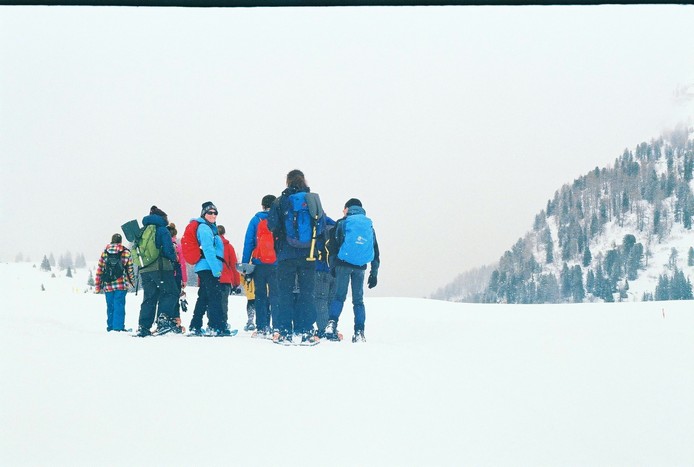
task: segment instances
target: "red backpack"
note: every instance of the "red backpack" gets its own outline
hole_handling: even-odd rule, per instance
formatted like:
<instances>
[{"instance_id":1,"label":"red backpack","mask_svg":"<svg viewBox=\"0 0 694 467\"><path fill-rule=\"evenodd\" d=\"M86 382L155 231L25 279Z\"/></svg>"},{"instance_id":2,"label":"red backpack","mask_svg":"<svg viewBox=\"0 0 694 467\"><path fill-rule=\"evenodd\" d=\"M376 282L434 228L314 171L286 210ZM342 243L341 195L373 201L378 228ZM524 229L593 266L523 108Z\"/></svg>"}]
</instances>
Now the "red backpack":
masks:
<instances>
[{"instance_id":1,"label":"red backpack","mask_svg":"<svg viewBox=\"0 0 694 467\"><path fill-rule=\"evenodd\" d=\"M186 262L192 265L198 264L202 256L200 245L197 238L197 230L200 223L196 220L192 220L186 227L181 240L181 245L183 256Z\"/></svg>"},{"instance_id":2,"label":"red backpack","mask_svg":"<svg viewBox=\"0 0 694 467\"><path fill-rule=\"evenodd\" d=\"M271 264L276 262L276 255L274 247L274 238L272 233L268 228L267 223L267 219L261 219L257 227L256 234L256 247L251 256L258 259L265 264Z\"/></svg>"}]
</instances>

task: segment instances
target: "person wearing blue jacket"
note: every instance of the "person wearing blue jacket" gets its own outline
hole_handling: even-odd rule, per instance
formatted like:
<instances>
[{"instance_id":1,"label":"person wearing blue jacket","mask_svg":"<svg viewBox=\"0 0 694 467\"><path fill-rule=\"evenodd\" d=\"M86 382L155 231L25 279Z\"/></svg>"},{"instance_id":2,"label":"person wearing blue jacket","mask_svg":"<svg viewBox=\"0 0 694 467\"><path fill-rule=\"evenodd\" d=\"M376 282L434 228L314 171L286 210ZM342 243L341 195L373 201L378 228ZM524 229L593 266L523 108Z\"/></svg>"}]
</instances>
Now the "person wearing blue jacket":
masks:
<instances>
[{"instance_id":1,"label":"person wearing blue jacket","mask_svg":"<svg viewBox=\"0 0 694 467\"><path fill-rule=\"evenodd\" d=\"M269 338L272 336L271 317L273 326L277 327L277 318L279 309L276 254L274 248L274 239L267 226L268 213L276 197L269 194L262 198L261 203L262 210L256 213L250 221L245 236L242 258L242 263L251 263L255 266L252 273L245 276L246 281L254 280L255 288L255 306L256 330L251 337Z\"/></svg>"},{"instance_id":2,"label":"person wearing blue jacket","mask_svg":"<svg viewBox=\"0 0 694 467\"><path fill-rule=\"evenodd\" d=\"M155 226L155 245L159 252L159 258L151 264L139 269L139 273L144 291L144 296L140 311L137 335L141 337L151 335L151 329L156 315L158 331L169 327L175 332L182 332L181 328L175 324L176 306L178 299L178 290L175 280L174 273L175 265L178 261L169 230L167 229L168 221L166 213L157 207L152 205L149 215L143 218L143 225L146 227L151 225Z\"/></svg>"},{"instance_id":3,"label":"person wearing blue jacket","mask_svg":"<svg viewBox=\"0 0 694 467\"><path fill-rule=\"evenodd\" d=\"M224 253L224 245L218 234L216 222L219 209L210 201L202 204L201 216L195 220L199 223L196 234L202 253L200 260L196 264L194 270L198 276L199 280L198 296L190 324L190 332L194 334L202 334L202 320L206 311L208 315L208 333L219 336L231 334L223 313L222 302L223 298L219 280L222 272Z\"/></svg>"},{"instance_id":4,"label":"person wearing blue jacket","mask_svg":"<svg viewBox=\"0 0 694 467\"><path fill-rule=\"evenodd\" d=\"M293 232L288 232L287 226L292 226L292 218L296 212L291 203L294 194L306 193L305 198L308 204L308 193L319 204L318 195L311 193L301 170L292 170L287 174L286 181L287 187L272 205L268 214L268 229L273 232L275 240L275 249L278 263L279 313L275 327L278 331L273 333L273 341L282 342L287 340L292 341L292 333L301 334L302 344L310 344L319 339L314 333L313 324L316 315L314 298L316 259L310 256L314 249L303 242L293 245L291 236ZM322 234L322 228L325 224L325 214L311 222ZM297 298L294 297L295 286L298 286ZM297 317L292 328L292 316ZM256 294L258 289L256 283Z\"/></svg>"},{"instance_id":5,"label":"person wearing blue jacket","mask_svg":"<svg viewBox=\"0 0 694 467\"><path fill-rule=\"evenodd\" d=\"M371 219L368 218L360 200L352 197L346 203L343 211L344 217L337 221L330 238L328 248L330 269L335 278L335 296L330 304L328 324L325 329L325 337L330 340L339 340L337 325L348 292L348 288L351 282L351 287L354 316L354 333L352 343L366 342L364 333L366 313L363 298L363 292L365 272L370 263L370 273L367 280L368 288L376 288L380 257L379 248Z\"/></svg>"}]
</instances>

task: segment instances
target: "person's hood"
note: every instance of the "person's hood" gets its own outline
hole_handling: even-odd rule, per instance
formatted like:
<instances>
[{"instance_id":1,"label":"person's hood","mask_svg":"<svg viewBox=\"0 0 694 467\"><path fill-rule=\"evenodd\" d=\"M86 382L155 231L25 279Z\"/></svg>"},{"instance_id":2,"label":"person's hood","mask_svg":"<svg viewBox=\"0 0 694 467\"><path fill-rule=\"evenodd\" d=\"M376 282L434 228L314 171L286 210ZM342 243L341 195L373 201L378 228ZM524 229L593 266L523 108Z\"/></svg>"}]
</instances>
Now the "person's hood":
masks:
<instances>
[{"instance_id":1,"label":"person's hood","mask_svg":"<svg viewBox=\"0 0 694 467\"><path fill-rule=\"evenodd\" d=\"M167 224L163 217L160 216L155 214L151 214L146 216L143 218L143 225L147 226L148 225L154 225L158 227L165 227Z\"/></svg>"}]
</instances>

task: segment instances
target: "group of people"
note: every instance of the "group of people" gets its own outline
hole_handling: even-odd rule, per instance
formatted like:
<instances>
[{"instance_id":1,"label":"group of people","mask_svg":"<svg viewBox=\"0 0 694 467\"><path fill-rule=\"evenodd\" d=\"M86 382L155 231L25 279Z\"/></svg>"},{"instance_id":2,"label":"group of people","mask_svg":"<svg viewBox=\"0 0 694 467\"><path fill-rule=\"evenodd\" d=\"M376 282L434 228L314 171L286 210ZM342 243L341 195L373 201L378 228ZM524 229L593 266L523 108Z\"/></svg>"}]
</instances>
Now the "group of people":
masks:
<instances>
[{"instance_id":1,"label":"group of people","mask_svg":"<svg viewBox=\"0 0 694 467\"><path fill-rule=\"evenodd\" d=\"M121 235L115 233L99 259L96 276L96 291L107 295L107 331L132 331L124 327L125 297L128 289L135 286L134 258L144 291L138 325L137 335L142 337L165 332L186 332L180 321L180 297L185 297L186 262L193 264L199 285L197 299L189 327L189 333L222 336L231 334L228 323L228 297L232 290L239 290L242 281L247 294L249 322L244 329L253 331L252 337L267 338L279 343L295 342L298 338L302 344L314 344L322 338L339 341L342 337L337 326L351 284L354 319L353 342L364 342L365 312L363 293L366 270L370 267L367 284L370 289L376 286L380 261L375 231L359 199L351 198L345 203L342 218L336 221L325 215L318 195L311 191L301 170L292 170L286 176L286 187L279 197L268 194L261 199L261 210L252 217L247 227L240 263L233 247L225 237L225 228L217 224L218 209L211 201L203 203L200 216L192 220L179 243L175 226L169 223L166 213L154 205L143 219L142 231L131 249L123 247ZM208 320L207 327L202 327L205 314Z\"/></svg>"}]
</instances>

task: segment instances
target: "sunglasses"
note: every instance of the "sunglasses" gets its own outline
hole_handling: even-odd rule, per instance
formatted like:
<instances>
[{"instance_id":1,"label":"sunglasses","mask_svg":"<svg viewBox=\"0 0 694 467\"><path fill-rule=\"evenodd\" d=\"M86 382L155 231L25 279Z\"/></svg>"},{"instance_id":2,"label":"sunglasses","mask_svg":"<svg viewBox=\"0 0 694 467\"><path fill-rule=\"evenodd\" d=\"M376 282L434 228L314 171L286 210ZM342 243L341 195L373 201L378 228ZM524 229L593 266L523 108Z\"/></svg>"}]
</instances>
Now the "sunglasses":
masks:
<instances>
[{"instance_id":1,"label":"sunglasses","mask_svg":"<svg viewBox=\"0 0 694 467\"><path fill-rule=\"evenodd\" d=\"M214 211L210 211L206 212L206 215L216 215L214 216L218 215L218 212Z\"/></svg>"}]
</instances>

